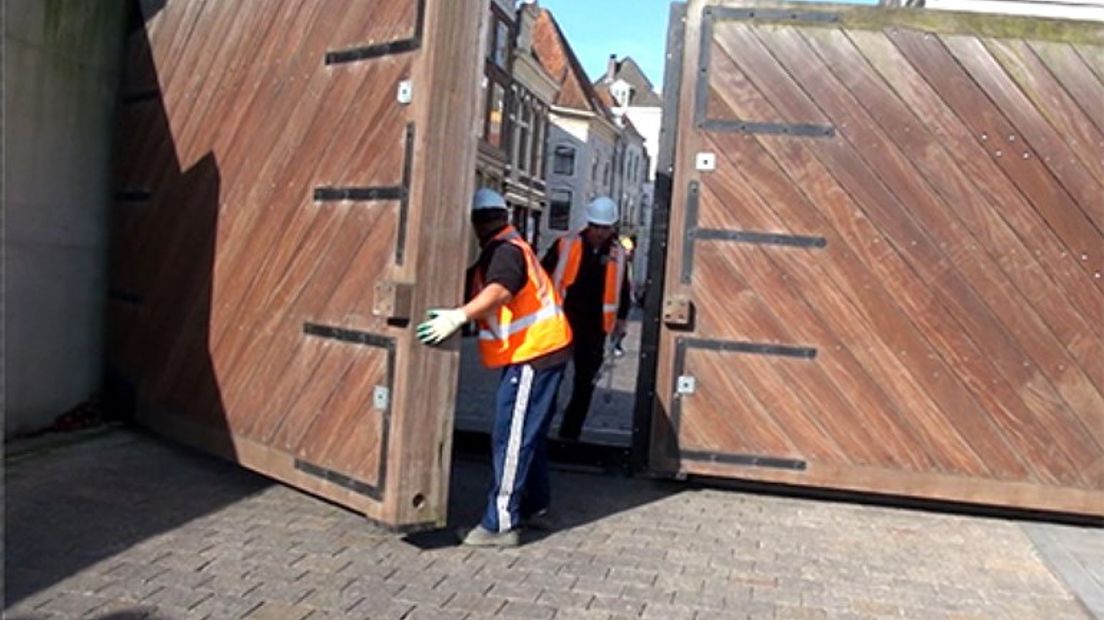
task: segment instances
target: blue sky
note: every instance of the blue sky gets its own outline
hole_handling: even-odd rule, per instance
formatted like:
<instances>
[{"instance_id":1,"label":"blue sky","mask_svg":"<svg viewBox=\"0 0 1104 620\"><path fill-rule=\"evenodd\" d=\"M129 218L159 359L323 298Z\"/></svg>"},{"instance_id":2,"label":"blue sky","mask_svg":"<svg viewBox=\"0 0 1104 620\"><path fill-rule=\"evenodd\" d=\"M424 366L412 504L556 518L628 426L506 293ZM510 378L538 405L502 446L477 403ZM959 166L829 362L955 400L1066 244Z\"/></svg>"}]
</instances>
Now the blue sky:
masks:
<instances>
[{"instance_id":1,"label":"blue sky","mask_svg":"<svg viewBox=\"0 0 1104 620\"><path fill-rule=\"evenodd\" d=\"M604 72L609 55L632 56L659 90L663 82L664 55L670 0L539 0L541 6L547 8L554 14L580 61L592 80ZM857 0L861 3L873 3L875 0Z\"/></svg>"}]
</instances>

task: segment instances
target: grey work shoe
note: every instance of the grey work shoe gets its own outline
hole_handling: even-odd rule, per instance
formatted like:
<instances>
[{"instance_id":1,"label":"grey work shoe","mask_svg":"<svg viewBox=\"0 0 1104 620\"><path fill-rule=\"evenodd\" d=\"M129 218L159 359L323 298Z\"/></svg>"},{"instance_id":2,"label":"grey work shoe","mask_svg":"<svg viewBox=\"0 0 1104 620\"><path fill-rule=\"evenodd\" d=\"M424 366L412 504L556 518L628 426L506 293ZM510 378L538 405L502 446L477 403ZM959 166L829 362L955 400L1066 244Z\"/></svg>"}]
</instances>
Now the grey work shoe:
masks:
<instances>
[{"instance_id":1,"label":"grey work shoe","mask_svg":"<svg viewBox=\"0 0 1104 620\"><path fill-rule=\"evenodd\" d=\"M481 524L473 528L462 530L458 532L462 545L480 547L498 547L502 548L519 546L519 535L516 529L505 532L492 532L486 529Z\"/></svg>"}]
</instances>

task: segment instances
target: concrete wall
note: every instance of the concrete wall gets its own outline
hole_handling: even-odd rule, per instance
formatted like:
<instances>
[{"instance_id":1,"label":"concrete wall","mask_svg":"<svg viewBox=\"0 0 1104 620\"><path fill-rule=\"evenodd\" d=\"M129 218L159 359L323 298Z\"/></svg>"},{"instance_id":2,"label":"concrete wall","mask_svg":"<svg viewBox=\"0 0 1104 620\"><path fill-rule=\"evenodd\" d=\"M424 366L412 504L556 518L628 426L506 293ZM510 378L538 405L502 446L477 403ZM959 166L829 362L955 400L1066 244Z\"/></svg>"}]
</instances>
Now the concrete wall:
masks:
<instances>
[{"instance_id":1,"label":"concrete wall","mask_svg":"<svg viewBox=\"0 0 1104 620\"><path fill-rule=\"evenodd\" d=\"M90 397L100 385L107 263L110 138L127 11L124 0L4 0L4 147L5 263L4 298L5 438L48 426L57 416Z\"/></svg>"}]
</instances>

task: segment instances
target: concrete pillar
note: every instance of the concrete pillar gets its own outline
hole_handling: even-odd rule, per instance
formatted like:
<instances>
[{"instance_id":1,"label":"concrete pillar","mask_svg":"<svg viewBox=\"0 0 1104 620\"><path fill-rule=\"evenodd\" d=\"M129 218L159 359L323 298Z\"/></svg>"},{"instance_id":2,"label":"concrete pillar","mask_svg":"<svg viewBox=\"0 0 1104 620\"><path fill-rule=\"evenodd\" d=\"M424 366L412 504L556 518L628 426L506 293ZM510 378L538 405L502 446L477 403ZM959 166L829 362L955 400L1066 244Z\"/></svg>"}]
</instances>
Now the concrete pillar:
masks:
<instances>
[{"instance_id":1,"label":"concrete pillar","mask_svg":"<svg viewBox=\"0 0 1104 620\"><path fill-rule=\"evenodd\" d=\"M122 0L5 0L3 54L4 150L5 260L4 303L5 438L46 427L59 415L90 397L100 387L107 278L110 146L128 3Z\"/></svg>"}]
</instances>

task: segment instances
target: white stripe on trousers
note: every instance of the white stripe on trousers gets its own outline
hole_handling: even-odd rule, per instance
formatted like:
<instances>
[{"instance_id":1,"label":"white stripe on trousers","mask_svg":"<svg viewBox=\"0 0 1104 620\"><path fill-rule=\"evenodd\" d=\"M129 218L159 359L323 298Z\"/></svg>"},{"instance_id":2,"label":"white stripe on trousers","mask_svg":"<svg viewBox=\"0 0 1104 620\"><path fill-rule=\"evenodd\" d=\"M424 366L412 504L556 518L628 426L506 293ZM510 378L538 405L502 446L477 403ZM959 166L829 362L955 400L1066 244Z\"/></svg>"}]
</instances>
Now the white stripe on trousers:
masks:
<instances>
[{"instance_id":1,"label":"white stripe on trousers","mask_svg":"<svg viewBox=\"0 0 1104 620\"><path fill-rule=\"evenodd\" d=\"M532 365L526 364L521 368L521 375L515 396L515 402L510 425L508 442L503 467L503 475L496 501L500 532L505 532L511 530L513 526L510 515L509 506L514 490L519 460L524 425L529 403L530 394L534 373Z\"/></svg>"}]
</instances>

